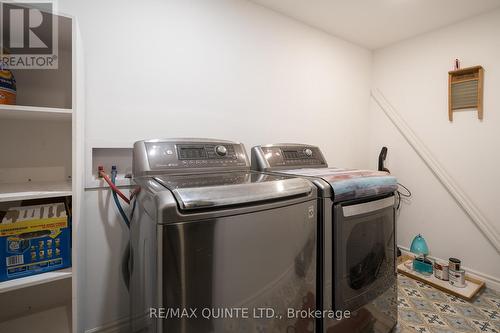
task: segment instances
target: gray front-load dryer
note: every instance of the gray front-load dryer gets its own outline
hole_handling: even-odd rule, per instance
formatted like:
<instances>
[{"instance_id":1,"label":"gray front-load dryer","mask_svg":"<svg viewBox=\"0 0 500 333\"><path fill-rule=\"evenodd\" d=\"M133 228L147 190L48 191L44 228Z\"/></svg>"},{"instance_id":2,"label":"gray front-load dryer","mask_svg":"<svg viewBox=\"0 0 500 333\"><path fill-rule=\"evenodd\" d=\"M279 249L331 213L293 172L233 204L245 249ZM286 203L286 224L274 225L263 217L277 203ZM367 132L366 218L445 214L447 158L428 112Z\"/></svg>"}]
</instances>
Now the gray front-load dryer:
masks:
<instances>
[{"instance_id":1,"label":"gray front-load dryer","mask_svg":"<svg viewBox=\"0 0 500 333\"><path fill-rule=\"evenodd\" d=\"M397 323L397 293L394 193L397 188L397 179L387 173L369 170L344 169L329 167L320 149L315 146L303 144L271 144L252 147L252 169L275 175L289 175L300 176L313 182L318 188L318 257L317 308L326 313L317 321L318 332L367 332L385 333L391 331ZM344 314L347 310L350 318Z\"/></svg>"},{"instance_id":2,"label":"gray front-load dryer","mask_svg":"<svg viewBox=\"0 0 500 333\"><path fill-rule=\"evenodd\" d=\"M288 309L306 310L316 308L316 189L308 180L282 175L269 175L251 170L243 144L228 141L199 139L141 140L135 143L133 172L138 191L131 227L131 324L133 332L192 333L219 332L311 332L314 328L314 319L287 317Z\"/></svg>"}]
</instances>

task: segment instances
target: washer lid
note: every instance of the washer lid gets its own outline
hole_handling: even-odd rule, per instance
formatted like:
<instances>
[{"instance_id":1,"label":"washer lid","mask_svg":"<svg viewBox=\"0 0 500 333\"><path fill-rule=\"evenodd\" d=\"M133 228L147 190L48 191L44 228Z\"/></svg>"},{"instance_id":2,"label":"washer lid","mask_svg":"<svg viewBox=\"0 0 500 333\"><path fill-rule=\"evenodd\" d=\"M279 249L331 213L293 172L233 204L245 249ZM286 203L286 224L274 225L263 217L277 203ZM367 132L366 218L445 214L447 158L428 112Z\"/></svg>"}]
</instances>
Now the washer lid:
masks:
<instances>
[{"instance_id":1,"label":"washer lid","mask_svg":"<svg viewBox=\"0 0 500 333\"><path fill-rule=\"evenodd\" d=\"M293 196L304 196L309 194L313 189L313 185L308 181L304 179L275 175L269 175L256 172L226 172L224 173L189 175L165 175L153 177L155 180L170 190L174 195L178 203L181 210L190 210L211 208L251 203L270 200L277 200L287 198Z\"/></svg>"},{"instance_id":2,"label":"washer lid","mask_svg":"<svg viewBox=\"0 0 500 333\"><path fill-rule=\"evenodd\" d=\"M380 171L333 168L301 168L303 169L280 170L280 173L284 173L299 176L315 177L320 178L329 183L332 188L334 195L334 202L344 201L391 193L397 190L397 179L386 172Z\"/></svg>"}]
</instances>

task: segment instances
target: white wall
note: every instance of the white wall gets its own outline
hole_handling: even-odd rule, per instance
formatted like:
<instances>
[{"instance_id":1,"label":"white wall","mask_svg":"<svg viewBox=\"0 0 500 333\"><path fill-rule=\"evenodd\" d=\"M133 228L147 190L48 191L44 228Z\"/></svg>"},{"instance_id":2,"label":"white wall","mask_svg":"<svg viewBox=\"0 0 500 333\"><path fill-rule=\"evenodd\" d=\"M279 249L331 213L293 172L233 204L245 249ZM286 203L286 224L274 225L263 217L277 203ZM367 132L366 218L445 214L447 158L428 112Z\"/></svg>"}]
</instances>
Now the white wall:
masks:
<instances>
[{"instance_id":1,"label":"white wall","mask_svg":"<svg viewBox=\"0 0 500 333\"><path fill-rule=\"evenodd\" d=\"M59 2L60 10L78 17L85 48L86 72L86 144L101 146L111 142L126 146L139 139L161 137L214 137L242 141L248 148L256 144L276 142L305 142L321 145L330 163L350 167L364 167L368 165L366 145L368 124L367 119L371 73L371 52L313 29L247 1L222 0L125 2L121 1L76 1L64 0ZM81 307L78 315L85 316L85 329L94 328L119 319L127 314L127 296L120 278L119 263L128 235L120 224L107 191L86 191L84 211L87 234L86 257L86 290L78 296L85 297L83 311Z\"/></svg>"},{"instance_id":2,"label":"white wall","mask_svg":"<svg viewBox=\"0 0 500 333\"><path fill-rule=\"evenodd\" d=\"M279 141L305 141L322 145L329 159L339 164L361 166L366 163L365 155L359 153L364 147L371 64L371 55L369 51L322 33L249 2L222 0L189 1L172 0L124 3L120 1L75 2L72 9L79 18L86 51L87 113L87 139L94 142L114 140L130 145L134 140L153 137L217 137L242 141L249 147L255 144ZM346 140L349 135L350 147L335 144Z\"/></svg>"},{"instance_id":3,"label":"white wall","mask_svg":"<svg viewBox=\"0 0 500 333\"><path fill-rule=\"evenodd\" d=\"M374 87L378 88L409 124L427 147L490 221L500 230L500 206L497 201L500 182L500 158L498 147L500 140L500 95L497 90L500 85L500 38L500 9L493 12L376 51L374 55ZM381 146L385 145L389 147L388 168L414 193L410 205L404 205L398 223L398 243L409 248L412 238L421 232L427 241L433 256L446 259L452 256L461 258L465 266L490 277L500 285L500 256L433 175L376 104L372 102L370 108L370 156L373 160L377 156ZM469 111L454 113L454 122L448 122L447 103L447 75L456 56L462 60L463 67L481 65L485 68L484 119L481 123L477 118L477 112Z\"/></svg>"}]
</instances>

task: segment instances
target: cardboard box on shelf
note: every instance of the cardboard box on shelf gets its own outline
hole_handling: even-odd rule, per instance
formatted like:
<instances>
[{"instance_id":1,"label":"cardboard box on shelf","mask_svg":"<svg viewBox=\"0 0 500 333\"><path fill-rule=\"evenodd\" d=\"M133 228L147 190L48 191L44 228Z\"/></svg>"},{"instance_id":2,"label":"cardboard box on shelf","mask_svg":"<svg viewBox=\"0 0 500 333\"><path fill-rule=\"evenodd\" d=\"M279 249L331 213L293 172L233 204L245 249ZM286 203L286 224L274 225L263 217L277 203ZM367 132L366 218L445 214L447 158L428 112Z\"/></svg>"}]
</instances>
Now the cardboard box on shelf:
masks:
<instances>
[{"instance_id":1,"label":"cardboard box on shelf","mask_svg":"<svg viewBox=\"0 0 500 333\"><path fill-rule=\"evenodd\" d=\"M5 281L69 267L71 266L71 219L68 214L64 203L49 204L11 208L7 211L0 224L0 281Z\"/></svg>"}]
</instances>

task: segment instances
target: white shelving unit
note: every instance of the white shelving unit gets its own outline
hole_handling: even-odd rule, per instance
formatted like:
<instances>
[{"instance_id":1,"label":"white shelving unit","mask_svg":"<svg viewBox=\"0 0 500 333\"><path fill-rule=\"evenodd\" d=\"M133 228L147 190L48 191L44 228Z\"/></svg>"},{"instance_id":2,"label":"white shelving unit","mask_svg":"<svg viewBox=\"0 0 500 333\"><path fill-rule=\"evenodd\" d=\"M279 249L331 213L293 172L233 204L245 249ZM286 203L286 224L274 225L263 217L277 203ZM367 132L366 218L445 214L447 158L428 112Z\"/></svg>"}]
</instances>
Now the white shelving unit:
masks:
<instances>
[{"instance_id":1,"label":"white shelving unit","mask_svg":"<svg viewBox=\"0 0 500 333\"><path fill-rule=\"evenodd\" d=\"M0 294L16 290L23 288L29 287L60 280L70 278L72 277L72 272L71 268L61 270L48 272L32 276L25 277L0 283Z\"/></svg>"},{"instance_id":2,"label":"white shelving unit","mask_svg":"<svg viewBox=\"0 0 500 333\"><path fill-rule=\"evenodd\" d=\"M58 15L59 68L51 70L12 70L17 82L17 105L0 105L0 211L5 211L10 207L19 205L21 201L72 196L72 267L7 281L0 282L0 327L9 327L11 319L21 320L25 317L30 318L44 311L50 312L56 304L65 307L66 318L45 318L41 316L40 320L60 321L70 325L67 330L76 330L77 320L76 314L78 303L76 298L77 282L77 265L79 261L77 247L80 237L78 232L83 194L83 65L82 60L83 52L75 18L64 15ZM52 295L48 298L37 298L38 294ZM8 304L15 298L16 303L13 307ZM32 322L29 326L36 327L39 322Z\"/></svg>"},{"instance_id":3,"label":"white shelving unit","mask_svg":"<svg viewBox=\"0 0 500 333\"><path fill-rule=\"evenodd\" d=\"M0 184L0 202L6 202L24 200L59 197L72 195L72 186L71 182L63 181L40 181L31 182L6 184Z\"/></svg>"},{"instance_id":4,"label":"white shelving unit","mask_svg":"<svg viewBox=\"0 0 500 333\"><path fill-rule=\"evenodd\" d=\"M59 108L39 107L28 106L8 105L0 105L0 119L36 120L45 120L54 121L56 120L71 121L72 115L72 110L70 109Z\"/></svg>"}]
</instances>

